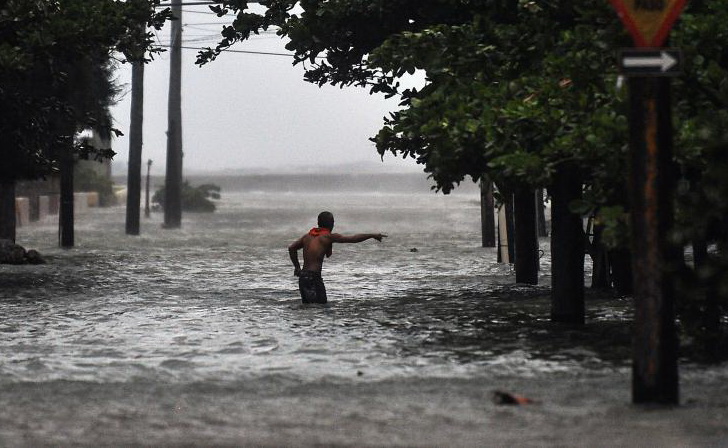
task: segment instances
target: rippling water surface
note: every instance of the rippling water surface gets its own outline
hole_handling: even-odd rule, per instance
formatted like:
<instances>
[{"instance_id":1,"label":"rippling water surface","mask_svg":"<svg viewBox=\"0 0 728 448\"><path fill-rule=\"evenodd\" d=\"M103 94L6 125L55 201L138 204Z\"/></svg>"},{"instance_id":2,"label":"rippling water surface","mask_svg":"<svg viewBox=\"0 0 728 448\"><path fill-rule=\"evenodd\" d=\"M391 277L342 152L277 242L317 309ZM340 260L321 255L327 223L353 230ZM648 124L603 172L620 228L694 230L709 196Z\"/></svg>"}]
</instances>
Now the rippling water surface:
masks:
<instances>
[{"instance_id":1,"label":"rippling water surface","mask_svg":"<svg viewBox=\"0 0 728 448\"><path fill-rule=\"evenodd\" d=\"M74 250L57 249L57 228L52 222L19 229L19 244L40 250L49 260L45 266L1 266L3 318L0 322L0 386L25 400L29 384L48 385L66 400L106 400L127 390L114 384L191 385L206 390L214 385L263 393L285 384L338 384L346 387L330 389L320 408L336 407L345 388L375 382L380 392L360 392L361 401L348 412L374 404L390 380L449 378L445 391L456 379L534 377L563 374L576 379L582 372L616 372L623 379L629 365L628 308L624 299L605 299L589 309L590 327L557 331L548 323L548 241L543 242L541 287L516 286L510 266L496 263L495 250L481 248L479 197L474 189L448 196L426 192L372 192L358 191L296 192L284 189L225 189L216 214L185 214L182 230L162 230L160 212L142 222L142 236L124 236L124 207L96 209L78 218ZM329 306L302 306L286 246L314 225L317 213L324 209L335 213L338 233L383 232L390 235L385 241L335 246L323 272L329 295ZM149 400L183 392L160 392L157 385L131 395L133 403L101 407L115 425L139 413L137 393ZM182 427L209 428L209 418L225 419L231 409L219 408L226 392L218 392L219 399ZM59 443L76 440L76 432L54 439L60 427L49 427L45 435ZM298 392L289 390L285 413L296 407ZM27 411L31 415L50 412L45 406ZM0 413L0 419L20 419L27 426L27 419ZM144 416L145 425L156 425L152 414ZM620 400L626 401L627 384L622 385ZM407 405L424 407L424 412L437 403ZM464 392L482 400L483 392ZM230 421L227 428L235 428L241 420ZM396 390L406 390L409 383L400 383Z\"/></svg>"},{"instance_id":2,"label":"rippling water surface","mask_svg":"<svg viewBox=\"0 0 728 448\"><path fill-rule=\"evenodd\" d=\"M309 377L327 375L384 377L394 375L429 375L463 373L493 362L493 353L478 340L478 332L499 321L487 313L489 293L512 281L510 267L495 263L493 250L479 248L479 208L477 195L354 193L299 194L259 192L225 192L216 214L185 214L182 230L165 230L160 227L161 213L144 222L140 238L123 235L124 208L96 209L78 219L76 248L68 252L55 248L55 227L51 223L21 229L19 242L46 253L48 265L3 267L6 318L0 325L2 351L7 354L0 367L0 374L6 381L62 379L104 381L146 377L180 380L225 379L276 372ZM286 246L314 225L317 213L325 208L335 213L339 233L386 232L390 237L380 244L372 240L360 244L336 246L323 271L331 300L328 306L301 306Z\"/></svg>"}]
</instances>

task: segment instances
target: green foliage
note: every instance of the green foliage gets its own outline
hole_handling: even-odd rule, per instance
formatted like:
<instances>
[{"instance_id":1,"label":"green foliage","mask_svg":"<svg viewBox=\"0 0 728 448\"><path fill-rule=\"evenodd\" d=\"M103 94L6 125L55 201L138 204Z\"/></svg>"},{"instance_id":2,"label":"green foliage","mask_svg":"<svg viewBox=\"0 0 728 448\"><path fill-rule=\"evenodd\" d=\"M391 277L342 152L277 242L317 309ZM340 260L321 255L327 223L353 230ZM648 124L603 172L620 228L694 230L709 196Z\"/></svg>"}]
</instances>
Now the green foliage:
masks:
<instances>
[{"instance_id":1,"label":"green foliage","mask_svg":"<svg viewBox=\"0 0 728 448\"><path fill-rule=\"evenodd\" d=\"M205 184L197 186L191 186L187 180L182 184L182 210L189 212L205 212L210 213L216 211L216 205L212 200L220 200L220 187L214 184ZM152 202L157 203L162 208L164 208L165 188L163 187L155 192L152 198Z\"/></svg>"},{"instance_id":2,"label":"green foliage","mask_svg":"<svg viewBox=\"0 0 728 448\"><path fill-rule=\"evenodd\" d=\"M278 27L279 36L290 38L287 48L295 53L295 62L306 66L305 80L318 84L369 86L371 92L400 97L402 107L385 118L383 128L372 138L379 153L415 159L435 181L438 188L447 194L468 176L476 180L485 174L504 190L518 184L547 188L563 166L577 166L584 181L584 199L572 209L597 216L611 245L624 247L629 239L628 168L626 89L620 85L614 56L619 48L633 45L614 11L605 0L564 1L500 0L363 0L299 1L269 0L263 2L265 13L251 14L245 1L230 0L213 9L222 15L231 10L237 18L223 33L221 44L200 54L197 63L205 63L236 42L269 27ZM728 295L725 257L728 234L714 230L728 227L728 169L720 155L728 146L728 0L692 0L671 33L671 45L682 48L686 58L685 75L674 81L675 163L685 185L676 198L678 225L673 239L684 246L703 239L716 243L704 272L691 271L686 292L712 288L725 299ZM417 71L425 73L427 83L419 89L401 89L401 78Z\"/></svg>"},{"instance_id":3,"label":"green foliage","mask_svg":"<svg viewBox=\"0 0 728 448\"><path fill-rule=\"evenodd\" d=\"M55 161L62 153L90 151L76 144L74 137L78 131L91 128L113 133L106 109L113 94L109 81L110 61L120 55L129 59L141 60L152 46L154 34L140 27L144 23L159 30L170 11L154 12L159 0L135 0L124 2L109 0L57 0L52 2L37 0L10 0L0 4L0 133L4 140L0 177L7 179L32 178L42 176L56 170ZM111 156L110 152L97 152L101 156Z\"/></svg>"},{"instance_id":4,"label":"green foliage","mask_svg":"<svg viewBox=\"0 0 728 448\"><path fill-rule=\"evenodd\" d=\"M671 45L679 46L683 50L686 62L685 75L676 80L674 89L676 125L675 139L676 157L682 176L676 199L676 226L674 237L676 244L687 246L709 244L708 258L701 263L685 266L680 275L680 300L678 307L684 332L700 341L716 341L716 328L705 327L705 321L714 318L718 320L728 312L728 240L728 134L728 54L725 43L728 38L728 0L711 0L690 2L672 34ZM712 300L714 308L706 305Z\"/></svg>"},{"instance_id":5,"label":"green foliage","mask_svg":"<svg viewBox=\"0 0 728 448\"><path fill-rule=\"evenodd\" d=\"M221 16L233 12L236 19L222 31L222 39L214 49L209 48L198 55L197 64L204 64L216 58L219 54L232 45L269 28L277 28L279 35L291 38L286 48L294 52L294 64L303 63L306 67L305 80L316 84L351 85L363 86L377 84L383 89L389 89L387 84L395 79L382 76L378 69L367 64L366 56L390 36L401 32L422 30L433 24L460 24L469 17L471 8L492 2L479 0L340 0L323 2L318 0L267 0L261 3L266 9L263 14L252 13L246 1L228 0L217 6L210 6L211 10Z\"/></svg>"}]
</instances>

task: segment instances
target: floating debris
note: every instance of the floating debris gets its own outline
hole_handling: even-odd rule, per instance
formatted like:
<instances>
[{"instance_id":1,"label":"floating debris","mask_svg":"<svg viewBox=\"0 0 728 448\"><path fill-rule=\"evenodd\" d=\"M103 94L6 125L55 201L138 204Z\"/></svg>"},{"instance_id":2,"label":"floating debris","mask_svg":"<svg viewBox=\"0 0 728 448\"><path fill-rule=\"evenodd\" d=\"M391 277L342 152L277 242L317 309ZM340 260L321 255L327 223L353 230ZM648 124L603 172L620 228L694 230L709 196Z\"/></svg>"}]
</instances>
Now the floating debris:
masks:
<instances>
[{"instance_id":1,"label":"floating debris","mask_svg":"<svg viewBox=\"0 0 728 448\"><path fill-rule=\"evenodd\" d=\"M502 404L513 405L519 405L535 403L533 400L523 396L506 392L500 391L493 391L492 395L492 399L495 404L504 405Z\"/></svg>"}]
</instances>

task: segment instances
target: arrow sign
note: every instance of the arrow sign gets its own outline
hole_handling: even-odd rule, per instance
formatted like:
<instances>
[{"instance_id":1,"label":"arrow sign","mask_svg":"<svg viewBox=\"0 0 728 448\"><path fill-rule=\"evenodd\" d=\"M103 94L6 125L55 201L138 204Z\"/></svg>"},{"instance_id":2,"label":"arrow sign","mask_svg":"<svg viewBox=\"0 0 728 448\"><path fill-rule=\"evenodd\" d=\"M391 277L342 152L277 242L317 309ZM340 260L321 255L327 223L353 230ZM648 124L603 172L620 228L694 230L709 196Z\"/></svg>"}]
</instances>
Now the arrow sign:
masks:
<instances>
[{"instance_id":1,"label":"arrow sign","mask_svg":"<svg viewBox=\"0 0 728 448\"><path fill-rule=\"evenodd\" d=\"M680 50L675 48L653 49L644 49L624 49L620 52L619 59L619 65L623 74L627 76L679 76L682 72L682 54Z\"/></svg>"},{"instance_id":2,"label":"arrow sign","mask_svg":"<svg viewBox=\"0 0 728 448\"><path fill-rule=\"evenodd\" d=\"M661 51L658 57L654 57L649 55L640 55L624 56L622 63L623 67L627 68L644 69L655 69L659 68L660 72L665 72L677 65L678 60L665 51Z\"/></svg>"}]
</instances>

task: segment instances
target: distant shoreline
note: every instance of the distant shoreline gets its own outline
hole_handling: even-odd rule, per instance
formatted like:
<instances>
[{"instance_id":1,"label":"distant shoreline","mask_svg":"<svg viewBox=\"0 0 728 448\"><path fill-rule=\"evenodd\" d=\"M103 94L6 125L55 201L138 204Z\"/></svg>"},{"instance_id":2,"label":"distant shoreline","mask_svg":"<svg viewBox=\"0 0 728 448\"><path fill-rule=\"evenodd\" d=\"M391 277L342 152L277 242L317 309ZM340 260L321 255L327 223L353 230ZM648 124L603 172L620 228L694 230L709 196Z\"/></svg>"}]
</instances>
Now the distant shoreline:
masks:
<instances>
[{"instance_id":1,"label":"distant shoreline","mask_svg":"<svg viewBox=\"0 0 728 448\"><path fill-rule=\"evenodd\" d=\"M424 173L411 172L375 173L370 172L350 173L329 172L325 173L241 173L231 174L226 172L198 173L185 174L185 179L194 185L213 183L221 187L223 193L253 191L266 192L317 193L330 192L353 193L357 192L394 193L436 193L432 188L434 182ZM451 193L456 194L478 194L478 186L467 178ZM152 190L161 187L165 177L153 174L150 178ZM118 185L126 185L126 176L115 175L112 180Z\"/></svg>"},{"instance_id":2,"label":"distant shoreline","mask_svg":"<svg viewBox=\"0 0 728 448\"><path fill-rule=\"evenodd\" d=\"M185 166L184 170L186 175L193 176L231 176L254 175L286 175L351 174L419 174L427 176L422 165L404 165L397 163L363 161L349 163L329 164L278 166L269 167L265 166L231 167L207 169ZM112 169L113 176L126 176L127 165L126 160L112 162ZM158 173L164 170L164 161L160 161L152 166L152 173Z\"/></svg>"}]
</instances>

